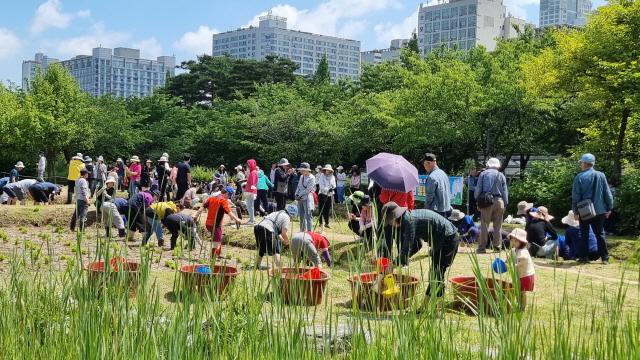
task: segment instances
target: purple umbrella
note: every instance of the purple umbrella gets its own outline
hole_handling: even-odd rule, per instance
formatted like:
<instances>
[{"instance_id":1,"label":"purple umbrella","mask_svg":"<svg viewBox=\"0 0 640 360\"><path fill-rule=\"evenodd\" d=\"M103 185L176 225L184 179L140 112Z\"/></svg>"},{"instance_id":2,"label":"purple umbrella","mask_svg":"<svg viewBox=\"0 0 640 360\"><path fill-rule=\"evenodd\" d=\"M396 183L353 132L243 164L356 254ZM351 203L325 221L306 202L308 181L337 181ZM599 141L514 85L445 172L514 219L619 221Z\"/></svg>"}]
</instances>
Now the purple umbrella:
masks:
<instances>
[{"instance_id":1,"label":"purple umbrella","mask_svg":"<svg viewBox=\"0 0 640 360\"><path fill-rule=\"evenodd\" d=\"M402 156L388 153L380 153L366 161L367 172L369 177L383 188L386 189L402 192L414 191L419 183L418 170Z\"/></svg>"}]
</instances>

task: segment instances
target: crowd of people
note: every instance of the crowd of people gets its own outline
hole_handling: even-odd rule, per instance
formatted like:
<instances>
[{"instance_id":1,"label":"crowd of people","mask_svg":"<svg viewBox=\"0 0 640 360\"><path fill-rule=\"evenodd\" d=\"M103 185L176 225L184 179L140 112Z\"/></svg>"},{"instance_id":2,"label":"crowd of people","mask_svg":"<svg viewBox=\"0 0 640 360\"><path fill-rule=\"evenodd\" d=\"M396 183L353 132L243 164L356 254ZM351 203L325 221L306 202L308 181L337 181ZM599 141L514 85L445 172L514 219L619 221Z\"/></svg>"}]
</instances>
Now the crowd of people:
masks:
<instances>
[{"instance_id":1,"label":"crowd of people","mask_svg":"<svg viewBox=\"0 0 640 360\"><path fill-rule=\"evenodd\" d=\"M581 172L576 176L572 191L572 209L561 221L569 227L564 235L559 235L552 223L553 217L546 208L526 201L519 201L516 221L525 227L509 234L502 229L505 210L509 201L508 183L498 158L488 159L485 168L474 169L467 181L470 215L451 206L449 176L440 168L436 154L426 153L420 163L427 175L424 209L417 209L413 191L401 192L381 187L371 180L363 184L361 170L354 165L347 175L342 166L320 165L314 169L305 161L294 167L285 157L272 165L267 175L253 158L234 168L235 173L229 174L223 164L212 174L210 182L196 184L191 177L190 156L186 156L172 166L166 153L154 162L148 158L143 164L138 156L131 156L127 164L120 158L108 165L100 155L96 160L78 153L69 161L67 181L67 204L72 203L75 194L75 209L70 226L72 230L84 228L89 207L94 202L109 237L113 226L118 230L118 236L132 238L136 232L141 232L143 245L155 234L159 245L164 246L163 226L172 235L166 250L173 249L180 234L185 237L190 248L201 242L196 228L202 212L208 212L204 227L211 236L213 257L221 254L225 214L240 227L244 213L248 219L243 225L253 226L258 253L257 267L268 253L279 266L282 244L291 245L293 260L299 261L304 257L319 268L322 258L330 265L329 241L321 234L332 226L334 204L346 203L348 226L368 250L374 250L378 256L391 258L396 253L395 264L405 266L427 241L433 259L431 273L439 288L428 287L427 295L442 296L444 274L455 258L459 243L477 243L476 254L512 248L513 256L525 263L518 268L529 292L533 287L533 269L530 257L560 257L584 263L599 259L606 265L609 260L605 238L605 222L613 208L613 197L604 173L594 170L595 156L586 153L580 160ZM41 153L35 179L20 179L24 164L18 161L7 177L0 179L1 202L7 204L24 203L28 193L37 204L48 204L62 188L44 180L45 159ZM299 231L291 236L291 216L299 217ZM195 215L184 210L197 207Z\"/></svg>"}]
</instances>

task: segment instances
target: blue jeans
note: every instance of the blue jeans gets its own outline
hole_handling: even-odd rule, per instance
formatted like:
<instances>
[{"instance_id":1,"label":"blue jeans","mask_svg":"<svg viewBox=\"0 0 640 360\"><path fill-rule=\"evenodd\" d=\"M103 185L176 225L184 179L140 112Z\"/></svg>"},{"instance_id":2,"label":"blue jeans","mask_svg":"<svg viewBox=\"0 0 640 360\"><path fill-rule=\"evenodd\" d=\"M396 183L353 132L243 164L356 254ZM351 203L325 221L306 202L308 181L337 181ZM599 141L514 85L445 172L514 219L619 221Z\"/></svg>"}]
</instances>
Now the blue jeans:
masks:
<instances>
[{"instance_id":1,"label":"blue jeans","mask_svg":"<svg viewBox=\"0 0 640 360\"><path fill-rule=\"evenodd\" d=\"M300 231L303 232L308 231L312 231L313 227L313 220L312 211L309 205L308 200L301 200L303 201L298 200L298 211L300 219Z\"/></svg>"},{"instance_id":2,"label":"blue jeans","mask_svg":"<svg viewBox=\"0 0 640 360\"><path fill-rule=\"evenodd\" d=\"M245 192L244 195L245 202L247 209L249 217L249 223L254 223L255 221L255 201L252 193Z\"/></svg>"},{"instance_id":3,"label":"blue jeans","mask_svg":"<svg viewBox=\"0 0 640 360\"><path fill-rule=\"evenodd\" d=\"M340 204L341 204L344 202L345 198L345 188L344 186L340 186L336 188L336 202Z\"/></svg>"},{"instance_id":4,"label":"blue jeans","mask_svg":"<svg viewBox=\"0 0 640 360\"><path fill-rule=\"evenodd\" d=\"M161 222L157 217L147 217L147 226L145 230L145 235L143 239L143 246L147 243L149 238L151 237L152 233L155 233L156 237L158 241L158 245L163 245L163 231L162 227Z\"/></svg>"},{"instance_id":5,"label":"blue jeans","mask_svg":"<svg viewBox=\"0 0 640 360\"><path fill-rule=\"evenodd\" d=\"M128 192L129 194L129 198L130 198L138 192L138 182L136 181L130 181L129 184Z\"/></svg>"}]
</instances>

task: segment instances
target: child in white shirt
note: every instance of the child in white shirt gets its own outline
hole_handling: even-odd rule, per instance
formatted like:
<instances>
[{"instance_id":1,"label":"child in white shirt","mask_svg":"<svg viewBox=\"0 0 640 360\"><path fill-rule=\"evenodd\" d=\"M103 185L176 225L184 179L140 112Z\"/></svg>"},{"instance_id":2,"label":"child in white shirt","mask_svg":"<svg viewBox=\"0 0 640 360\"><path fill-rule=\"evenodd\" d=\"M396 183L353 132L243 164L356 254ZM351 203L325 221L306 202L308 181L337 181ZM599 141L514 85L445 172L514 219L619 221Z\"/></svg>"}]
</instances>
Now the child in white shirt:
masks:
<instances>
[{"instance_id":1,"label":"child in white shirt","mask_svg":"<svg viewBox=\"0 0 640 360\"><path fill-rule=\"evenodd\" d=\"M526 230L520 229L514 229L508 236L511 246L513 258L514 257L520 281L520 302L521 310L526 309L526 293L534 290L535 276L535 268L530 254L527 248L528 243Z\"/></svg>"}]
</instances>

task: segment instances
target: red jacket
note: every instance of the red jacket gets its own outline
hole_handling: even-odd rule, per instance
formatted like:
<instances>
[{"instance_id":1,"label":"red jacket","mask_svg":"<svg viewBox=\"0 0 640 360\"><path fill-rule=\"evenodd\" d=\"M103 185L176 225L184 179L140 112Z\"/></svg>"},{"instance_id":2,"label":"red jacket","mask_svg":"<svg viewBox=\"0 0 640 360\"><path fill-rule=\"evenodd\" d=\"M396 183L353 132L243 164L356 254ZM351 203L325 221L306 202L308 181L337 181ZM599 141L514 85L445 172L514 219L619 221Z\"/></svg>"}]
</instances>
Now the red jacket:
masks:
<instances>
[{"instance_id":1,"label":"red jacket","mask_svg":"<svg viewBox=\"0 0 640 360\"><path fill-rule=\"evenodd\" d=\"M382 189L382 190L379 196L379 199L383 205L387 203L392 201L402 207L405 207L411 210L415 209L415 204L414 195L413 191L405 193L400 192L386 189Z\"/></svg>"},{"instance_id":2,"label":"red jacket","mask_svg":"<svg viewBox=\"0 0 640 360\"><path fill-rule=\"evenodd\" d=\"M245 183L244 191L247 193L257 194L258 176L257 165L255 159L251 159L247 161L247 163L249 169L249 173L246 184Z\"/></svg>"}]
</instances>

